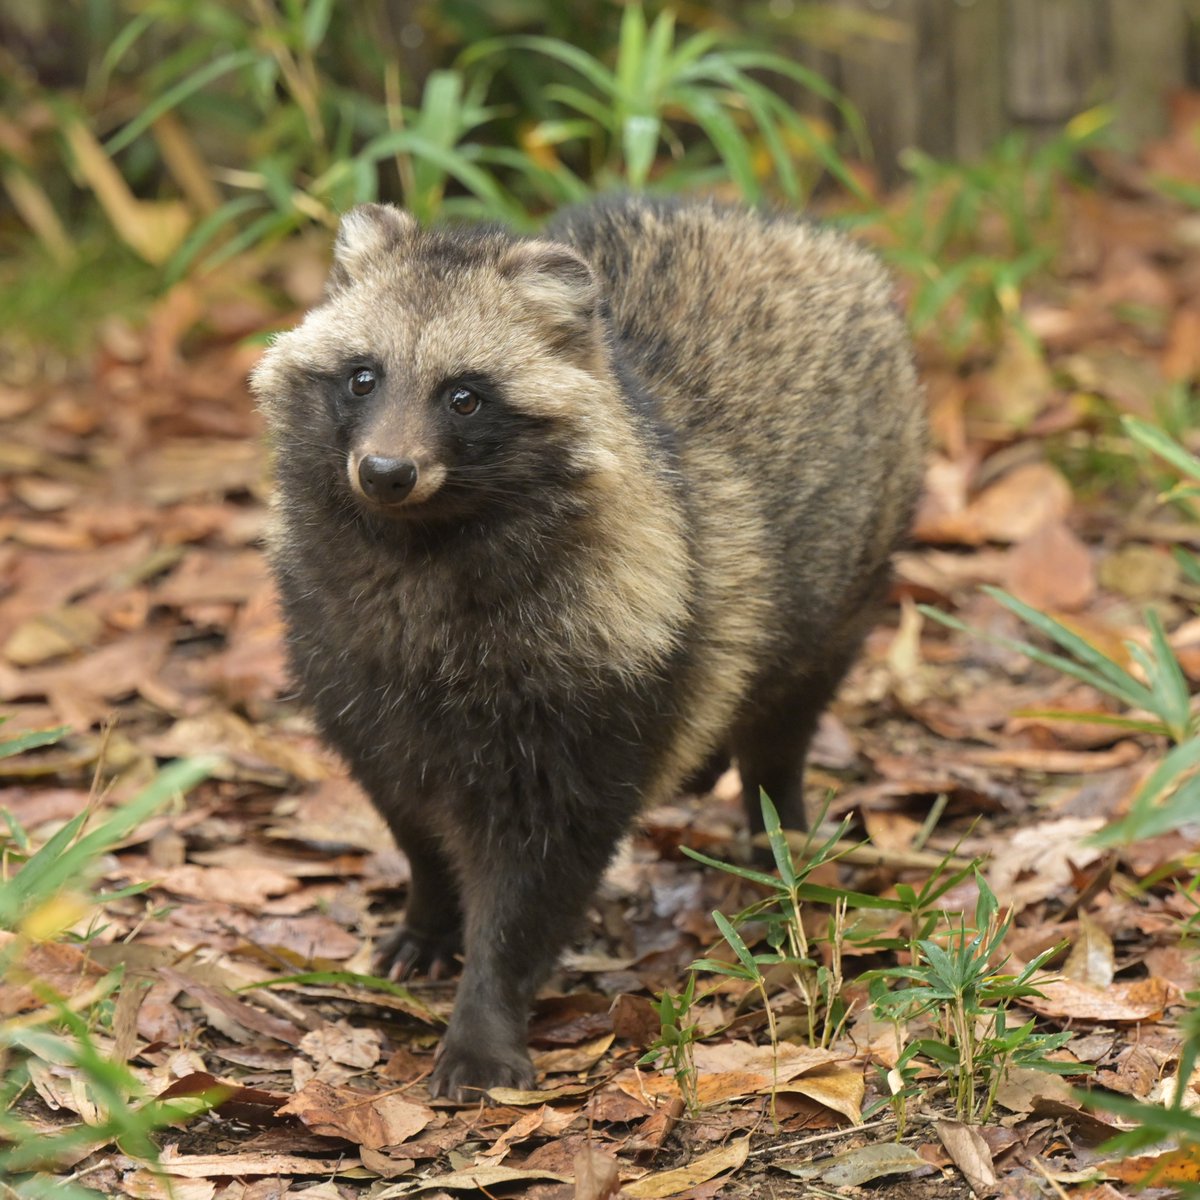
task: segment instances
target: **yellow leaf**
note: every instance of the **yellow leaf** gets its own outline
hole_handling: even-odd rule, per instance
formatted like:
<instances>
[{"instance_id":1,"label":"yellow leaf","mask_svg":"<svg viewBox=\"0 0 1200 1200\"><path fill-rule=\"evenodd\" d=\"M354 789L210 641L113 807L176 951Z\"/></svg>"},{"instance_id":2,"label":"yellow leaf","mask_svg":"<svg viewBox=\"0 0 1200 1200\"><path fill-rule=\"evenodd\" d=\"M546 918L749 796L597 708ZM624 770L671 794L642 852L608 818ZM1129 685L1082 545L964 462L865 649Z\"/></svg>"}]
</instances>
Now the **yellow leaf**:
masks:
<instances>
[{"instance_id":1,"label":"yellow leaf","mask_svg":"<svg viewBox=\"0 0 1200 1200\"><path fill-rule=\"evenodd\" d=\"M32 940L39 942L52 940L73 925L89 912L90 906L86 898L76 893L64 892L54 896L31 912L21 924L21 932Z\"/></svg>"},{"instance_id":2,"label":"yellow leaf","mask_svg":"<svg viewBox=\"0 0 1200 1200\"><path fill-rule=\"evenodd\" d=\"M90 131L78 121L65 126L64 133L79 172L92 190L120 238L137 254L151 264L162 264L182 242L191 222L187 207L182 201L143 201L134 196L118 170Z\"/></svg>"},{"instance_id":3,"label":"yellow leaf","mask_svg":"<svg viewBox=\"0 0 1200 1200\"><path fill-rule=\"evenodd\" d=\"M750 1139L746 1137L735 1140L720 1148L700 1156L684 1167L649 1175L624 1186L623 1192L636 1200L654 1200L675 1195L705 1182L726 1171L736 1170L745 1162L749 1152Z\"/></svg>"}]
</instances>

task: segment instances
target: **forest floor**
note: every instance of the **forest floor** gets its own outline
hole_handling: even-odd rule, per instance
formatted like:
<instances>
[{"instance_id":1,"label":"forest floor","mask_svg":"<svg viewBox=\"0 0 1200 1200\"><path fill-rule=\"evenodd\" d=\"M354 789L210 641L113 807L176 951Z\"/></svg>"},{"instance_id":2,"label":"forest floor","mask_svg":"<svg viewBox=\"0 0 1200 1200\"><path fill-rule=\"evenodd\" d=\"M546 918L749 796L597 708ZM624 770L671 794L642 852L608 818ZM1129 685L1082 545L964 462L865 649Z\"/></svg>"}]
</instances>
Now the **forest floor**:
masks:
<instances>
[{"instance_id":1,"label":"forest floor","mask_svg":"<svg viewBox=\"0 0 1200 1200\"><path fill-rule=\"evenodd\" d=\"M1193 438L1200 362L1200 214L1150 187L1157 154L1200 182L1195 138L1152 147L1147 161L1102 160L1096 180L1061 192L1053 270L1023 296L1023 315L1042 352L1014 332L960 360L926 339L920 351L936 443L913 547L899 558L893 604L822 726L812 755L811 794L875 853L821 866L813 881L882 896L930 877L929 856L980 857L984 878L1013 916L1006 971L1064 940L1075 950L1053 960L1060 977L1008 1017L1072 1035L1057 1055L1075 1074L1010 1073L986 1124L959 1126L942 1077L927 1066L917 1079L900 1143L890 1106L872 1110L897 1059L897 1032L873 1019L860 973L882 961L844 942L849 1022L828 1049L809 1048L785 991L777 999L783 1039L775 1077L761 1009L749 984L705 975L696 1058L701 1105L688 1113L669 1073L636 1063L661 1031L650 1000L683 989L688 965L720 940L710 912L739 913L760 895L753 884L686 859L681 846L725 859L736 854L742 825L736 778L647 814L607 877L584 932L539 1000L530 1028L541 1091L463 1107L430 1100L425 1087L453 981L386 991L364 985L372 941L402 907L407 868L383 826L289 693L277 606L261 550L269 490L267 461L245 380L266 329L284 327L318 297L327 249L317 240L175 286L140 326L107 319L86 361L34 350L10 361L0 393L0 696L5 735L64 724L72 731L57 746L0 762L0 805L36 844L90 803L100 815L147 783L166 759L213 754L214 776L130 834L101 865L105 889L146 888L112 900L75 930L89 939L31 946L24 967L68 996L119 962L125 982L92 1037L156 1096L230 1085L211 1114L159 1135L162 1175L110 1145L84 1145L61 1173L109 1195L243 1198L471 1194L598 1200L618 1193L603 1172L616 1170L625 1196L791 1196L871 1190L883 1196L1122 1194L1148 1165L1096 1150L1122 1122L1081 1103L1071 1083L1161 1102L1179 1061L1179 1008L1198 971L1180 930L1192 907L1178 886L1200 843L1195 826L1114 850L1088 840L1119 814L1165 749L1162 740L1115 726L1037 716L1047 710L1113 711L1100 693L998 644L948 631L915 607L932 603L989 635L1030 636L980 585L993 583L1054 616L1119 662L1147 638L1145 608L1157 611L1192 687L1200 682L1200 589L1181 575L1171 548L1200 542L1200 527L1158 499L1167 474L1134 454L1116 419L1126 413L1162 421L1166 404ZM33 1058L21 1110L46 1130L95 1115L76 1067ZM43 1003L13 971L0 985L0 1015L29 1017ZM939 903L972 916L979 890L968 874ZM312 971L306 980L247 986Z\"/></svg>"}]
</instances>

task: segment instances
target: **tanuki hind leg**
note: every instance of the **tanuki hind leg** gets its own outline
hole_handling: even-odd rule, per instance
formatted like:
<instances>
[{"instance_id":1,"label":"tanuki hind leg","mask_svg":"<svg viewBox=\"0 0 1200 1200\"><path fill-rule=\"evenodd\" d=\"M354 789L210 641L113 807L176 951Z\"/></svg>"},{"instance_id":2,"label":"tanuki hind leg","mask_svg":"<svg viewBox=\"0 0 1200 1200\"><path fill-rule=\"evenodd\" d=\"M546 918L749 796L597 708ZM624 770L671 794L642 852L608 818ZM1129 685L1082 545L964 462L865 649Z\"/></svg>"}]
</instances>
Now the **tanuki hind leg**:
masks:
<instances>
[{"instance_id":1,"label":"tanuki hind leg","mask_svg":"<svg viewBox=\"0 0 1200 1200\"><path fill-rule=\"evenodd\" d=\"M743 786L743 802L750 831L753 836L764 831L760 793L764 791L773 804L785 829L804 830L809 828L804 798L804 774L807 755L820 718L849 666L850 655L835 667L780 690L764 690L764 701L749 714L734 733L733 748Z\"/></svg>"}]
</instances>

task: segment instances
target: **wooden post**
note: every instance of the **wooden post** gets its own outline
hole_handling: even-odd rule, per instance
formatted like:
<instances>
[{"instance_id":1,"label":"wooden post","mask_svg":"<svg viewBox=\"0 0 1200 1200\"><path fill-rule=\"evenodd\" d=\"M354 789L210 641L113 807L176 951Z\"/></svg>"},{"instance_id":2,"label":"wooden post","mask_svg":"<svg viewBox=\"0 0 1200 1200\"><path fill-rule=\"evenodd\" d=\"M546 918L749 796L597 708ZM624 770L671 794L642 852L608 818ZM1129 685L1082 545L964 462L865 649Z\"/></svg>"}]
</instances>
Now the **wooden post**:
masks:
<instances>
[{"instance_id":1,"label":"wooden post","mask_svg":"<svg viewBox=\"0 0 1200 1200\"><path fill-rule=\"evenodd\" d=\"M1097 0L1009 0L1008 27L1005 47L1008 109L1019 120L1043 125L1065 121L1100 98L1102 36L1107 17L1107 4Z\"/></svg>"},{"instance_id":2,"label":"wooden post","mask_svg":"<svg viewBox=\"0 0 1200 1200\"><path fill-rule=\"evenodd\" d=\"M900 150L918 143L920 112L917 75L917 11L922 0L833 0L841 6L892 19L909 32L903 41L871 41L860 39L841 56L841 85L844 92L861 113L874 149L876 166L885 182L894 179L898 172L897 161Z\"/></svg>"},{"instance_id":3,"label":"wooden post","mask_svg":"<svg viewBox=\"0 0 1200 1200\"><path fill-rule=\"evenodd\" d=\"M1188 15L1181 0L1110 0L1111 9L1111 43L1113 90L1117 132L1132 145L1164 132L1166 91L1184 84L1187 71Z\"/></svg>"},{"instance_id":4,"label":"wooden post","mask_svg":"<svg viewBox=\"0 0 1200 1200\"><path fill-rule=\"evenodd\" d=\"M1003 0L955 0L951 44L955 125L954 155L965 161L978 160L998 141L1008 128L1008 118L1005 106L1003 64L1004 26Z\"/></svg>"},{"instance_id":5,"label":"wooden post","mask_svg":"<svg viewBox=\"0 0 1200 1200\"><path fill-rule=\"evenodd\" d=\"M915 56L918 124L915 141L927 152L937 158L948 158L954 155L958 115L953 66L953 37L955 0L924 0L917 6L915 25Z\"/></svg>"}]
</instances>

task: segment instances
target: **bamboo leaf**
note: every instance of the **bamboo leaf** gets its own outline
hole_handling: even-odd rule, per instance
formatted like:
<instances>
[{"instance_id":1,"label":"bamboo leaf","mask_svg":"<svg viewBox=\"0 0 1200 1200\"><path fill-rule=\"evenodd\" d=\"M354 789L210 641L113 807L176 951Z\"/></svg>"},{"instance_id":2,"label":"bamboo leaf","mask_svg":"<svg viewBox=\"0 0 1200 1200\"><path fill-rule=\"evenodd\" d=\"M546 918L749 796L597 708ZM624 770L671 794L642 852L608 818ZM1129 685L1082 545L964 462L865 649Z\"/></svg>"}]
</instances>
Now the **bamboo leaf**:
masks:
<instances>
[{"instance_id":1,"label":"bamboo leaf","mask_svg":"<svg viewBox=\"0 0 1200 1200\"><path fill-rule=\"evenodd\" d=\"M742 965L753 979L760 974L757 963L746 944L732 924L719 910L713 910L712 916L722 936L734 951Z\"/></svg>"}]
</instances>

